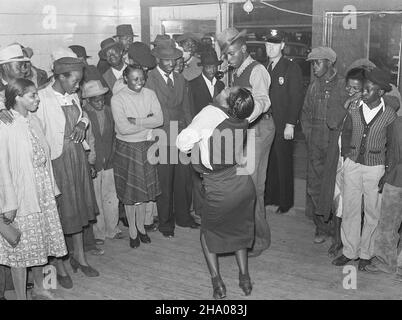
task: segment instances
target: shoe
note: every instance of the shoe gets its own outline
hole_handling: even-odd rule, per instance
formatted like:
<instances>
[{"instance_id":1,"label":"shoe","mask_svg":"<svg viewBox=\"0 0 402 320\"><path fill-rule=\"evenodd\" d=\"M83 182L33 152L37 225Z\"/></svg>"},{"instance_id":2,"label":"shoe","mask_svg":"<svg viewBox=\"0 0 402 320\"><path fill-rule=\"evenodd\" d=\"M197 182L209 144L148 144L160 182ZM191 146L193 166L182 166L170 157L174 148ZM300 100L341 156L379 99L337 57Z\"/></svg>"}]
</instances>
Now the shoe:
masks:
<instances>
[{"instance_id":1,"label":"shoe","mask_svg":"<svg viewBox=\"0 0 402 320\"><path fill-rule=\"evenodd\" d=\"M125 237L123 233L124 232L119 232L115 234L112 239L124 239Z\"/></svg>"},{"instance_id":2,"label":"shoe","mask_svg":"<svg viewBox=\"0 0 402 320\"><path fill-rule=\"evenodd\" d=\"M70 258L70 263L74 273L77 273L78 268L79 269L88 277L97 277L99 276L99 272L95 269L88 265L89 266L82 265L73 257Z\"/></svg>"},{"instance_id":3,"label":"shoe","mask_svg":"<svg viewBox=\"0 0 402 320\"><path fill-rule=\"evenodd\" d=\"M33 289L31 293L31 296L32 300L63 300L58 296L53 293L49 290L44 290L46 289L40 290Z\"/></svg>"},{"instance_id":4,"label":"shoe","mask_svg":"<svg viewBox=\"0 0 402 320\"><path fill-rule=\"evenodd\" d=\"M64 289L69 289L73 288L73 283L71 278L70 275L62 276L61 275L57 274L57 280L61 287L66 288Z\"/></svg>"},{"instance_id":5,"label":"shoe","mask_svg":"<svg viewBox=\"0 0 402 320\"><path fill-rule=\"evenodd\" d=\"M156 231L158 228L157 222L156 224L155 222L149 225L144 225L145 231L150 232Z\"/></svg>"},{"instance_id":6,"label":"shoe","mask_svg":"<svg viewBox=\"0 0 402 320\"><path fill-rule=\"evenodd\" d=\"M317 244L321 244L325 242L327 240L328 236L324 234L316 234L314 238L314 243Z\"/></svg>"},{"instance_id":7,"label":"shoe","mask_svg":"<svg viewBox=\"0 0 402 320\"><path fill-rule=\"evenodd\" d=\"M194 221L189 227L192 229L199 229L200 225L200 224Z\"/></svg>"},{"instance_id":8,"label":"shoe","mask_svg":"<svg viewBox=\"0 0 402 320\"><path fill-rule=\"evenodd\" d=\"M369 259L361 259L360 257L358 265L358 270L362 271L366 271L366 269L365 269L369 264L370 266L371 260Z\"/></svg>"},{"instance_id":9,"label":"shoe","mask_svg":"<svg viewBox=\"0 0 402 320\"><path fill-rule=\"evenodd\" d=\"M89 251L91 255L98 256L104 255L105 253L105 251L104 250L100 248L97 248Z\"/></svg>"},{"instance_id":10,"label":"shoe","mask_svg":"<svg viewBox=\"0 0 402 320\"><path fill-rule=\"evenodd\" d=\"M126 217L121 217L123 218L120 218L121 223L122 221L123 226L124 226L128 228L129 226L128 221Z\"/></svg>"},{"instance_id":11,"label":"shoe","mask_svg":"<svg viewBox=\"0 0 402 320\"><path fill-rule=\"evenodd\" d=\"M26 288L28 290L35 288L34 287L34 283L28 282L27 281Z\"/></svg>"},{"instance_id":12,"label":"shoe","mask_svg":"<svg viewBox=\"0 0 402 320\"><path fill-rule=\"evenodd\" d=\"M101 239L95 239L95 244L98 245L104 245L105 241Z\"/></svg>"},{"instance_id":13,"label":"shoe","mask_svg":"<svg viewBox=\"0 0 402 320\"><path fill-rule=\"evenodd\" d=\"M260 256L262 254L263 250L250 250L252 251L248 251L248 257L251 258Z\"/></svg>"},{"instance_id":14,"label":"shoe","mask_svg":"<svg viewBox=\"0 0 402 320\"><path fill-rule=\"evenodd\" d=\"M174 237L174 232L172 231L168 231L166 232L161 232L162 234L165 238L169 238L170 239Z\"/></svg>"},{"instance_id":15,"label":"shoe","mask_svg":"<svg viewBox=\"0 0 402 320\"><path fill-rule=\"evenodd\" d=\"M130 240L129 243L130 247L134 249L139 247L140 245L140 240L139 233L138 233L136 238L134 239L133 240L130 236Z\"/></svg>"},{"instance_id":16,"label":"shoe","mask_svg":"<svg viewBox=\"0 0 402 320\"><path fill-rule=\"evenodd\" d=\"M365 267L365 271L372 273L380 273L395 274L398 270L397 266L393 268L377 260L372 260L370 264Z\"/></svg>"},{"instance_id":17,"label":"shoe","mask_svg":"<svg viewBox=\"0 0 402 320\"><path fill-rule=\"evenodd\" d=\"M343 266L345 265L353 259L351 259L347 258L347 257L342 254L342 255L332 261L332 264L336 266Z\"/></svg>"},{"instance_id":18,"label":"shoe","mask_svg":"<svg viewBox=\"0 0 402 320\"><path fill-rule=\"evenodd\" d=\"M289 212L290 208L286 209L279 207L278 208L275 213L278 214L285 214Z\"/></svg>"},{"instance_id":19,"label":"shoe","mask_svg":"<svg viewBox=\"0 0 402 320\"><path fill-rule=\"evenodd\" d=\"M219 275L212 278L211 277L213 289L213 298L216 299L221 299L226 297L226 289L225 285L222 280L220 276Z\"/></svg>"},{"instance_id":20,"label":"shoe","mask_svg":"<svg viewBox=\"0 0 402 320\"><path fill-rule=\"evenodd\" d=\"M143 234L138 231L138 235L141 242L144 243L151 243L151 239L150 238L146 233L144 234Z\"/></svg>"},{"instance_id":21,"label":"shoe","mask_svg":"<svg viewBox=\"0 0 402 320\"><path fill-rule=\"evenodd\" d=\"M252 290L252 286L249 274L243 274L239 273L239 287L242 289L246 296L250 295Z\"/></svg>"}]
</instances>

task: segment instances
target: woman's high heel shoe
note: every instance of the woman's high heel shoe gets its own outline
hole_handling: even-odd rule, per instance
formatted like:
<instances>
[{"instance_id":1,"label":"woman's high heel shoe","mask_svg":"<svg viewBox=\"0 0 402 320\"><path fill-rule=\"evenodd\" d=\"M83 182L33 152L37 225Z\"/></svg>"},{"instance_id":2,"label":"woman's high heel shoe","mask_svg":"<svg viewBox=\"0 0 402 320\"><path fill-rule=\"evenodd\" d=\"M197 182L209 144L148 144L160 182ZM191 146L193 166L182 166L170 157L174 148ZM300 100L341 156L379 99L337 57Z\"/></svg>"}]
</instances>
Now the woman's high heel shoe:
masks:
<instances>
[{"instance_id":1,"label":"woman's high heel shoe","mask_svg":"<svg viewBox=\"0 0 402 320\"><path fill-rule=\"evenodd\" d=\"M249 274L243 274L239 273L239 286L243 291L246 296L250 295L252 290L252 286Z\"/></svg>"},{"instance_id":2,"label":"woman's high heel shoe","mask_svg":"<svg viewBox=\"0 0 402 320\"><path fill-rule=\"evenodd\" d=\"M70 258L70 263L74 273L76 273L79 268L87 277L95 277L99 276L99 272L95 269L90 266L86 266L82 265L73 257Z\"/></svg>"},{"instance_id":3,"label":"woman's high heel shoe","mask_svg":"<svg viewBox=\"0 0 402 320\"><path fill-rule=\"evenodd\" d=\"M213 288L213 298L217 299L221 299L226 297L226 289L225 285L220 277L221 276L216 276L212 278L211 277Z\"/></svg>"}]
</instances>

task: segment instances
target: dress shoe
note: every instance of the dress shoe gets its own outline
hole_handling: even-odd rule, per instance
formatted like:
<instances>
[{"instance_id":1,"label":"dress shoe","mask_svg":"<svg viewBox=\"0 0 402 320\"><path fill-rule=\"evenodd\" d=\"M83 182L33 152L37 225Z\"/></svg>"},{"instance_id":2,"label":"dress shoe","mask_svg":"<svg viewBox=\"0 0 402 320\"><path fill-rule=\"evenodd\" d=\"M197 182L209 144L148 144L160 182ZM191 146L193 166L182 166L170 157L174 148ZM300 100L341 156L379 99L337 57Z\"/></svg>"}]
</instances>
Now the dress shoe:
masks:
<instances>
[{"instance_id":1,"label":"dress shoe","mask_svg":"<svg viewBox=\"0 0 402 320\"><path fill-rule=\"evenodd\" d=\"M226 289L225 285L222 280L220 276L219 275L212 278L211 277L213 289L213 298L216 299L221 299L226 297Z\"/></svg>"},{"instance_id":2,"label":"dress shoe","mask_svg":"<svg viewBox=\"0 0 402 320\"><path fill-rule=\"evenodd\" d=\"M248 251L248 257L251 258L260 256L262 254L263 250L250 250L252 251Z\"/></svg>"},{"instance_id":3,"label":"dress shoe","mask_svg":"<svg viewBox=\"0 0 402 320\"><path fill-rule=\"evenodd\" d=\"M27 290L33 289L34 287L34 283L30 282L27 282L26 287Z\"/></svg>"},{"instance_id":4,"label":"dress shoe","mask_svg":"<svg viewBox=\"0 0 402 320\"><path fill-rule=\"evenodd\" d=\"M200 226L200 224L194 221L190 226L191 229L198 229Z\"/></svg>"},{"instance_id":5,"label":"dress shoe","mask_svg":"<svg viewBox=\"0 0 402 320\"><path fill-rule=\"evenodd\" d=\"M167 231L165 232L161 232L162 234L165 238L169 238L169 239L174 237L174 232L172 231Z\"/></svg>"},{"instance_id":6,"label":"dress shoe","mask_svg":"<svg viewBox=\"0 0 402 320\"><path fill-rule=\"evenodd\" d=\"M252 286L249 274L243 274L239 273L239 286L242 290L246 296L250 295L252 290Z\"/></svg>"},{"instance_id":7,"label":"dress shoe","mask_svg":"<svg viewBox=\"0 0 402 320\"><path fill-rule=\"evenodd\" d=\"M365 271L365 269L369 264L370 266L370 259L361 259L360 257L358 265L358 270L363 271Z\"/></svg>"},{"instance_id":8,"label":"dress shoe","mask_svg":"<svg viewBox=\"0 0 402 320\"><path fill-rule=\"evenodd\" d=\"M133 240L130 236L130 240L129 243L130 247L134 249L139 247L140 245L140 240L139 233L138 233L136 238L134 239Z\"/></svg>"},{"instance_id":9,"label":"dress shoe","mask_svg":"<svg viewBox=\"0 0 402 320\"><path fill-rule=\"evenodd\" d=\"M289 212L290 208L286 209L287 208L278 207L278 208L275 213L278 214L285 214Z\"/></svg>"},{"instance_id":10,"label":"dress shoe","mask_svg":"<svg viewBox=\"0 0 402 320\"><path fill-rule=\"evenodd\" d=\"M347 257L342 254L342 255L332 261L332 264L338 266L343 266L345 265L353 259L351 259L347 258Z\"/></svg>"},{"instance_id":11,"label":"dress shoe","mask_svg":"<svg viewBox=\"0 0 402 320\"><path fill-rule=\"evenodd\" d=\"M122 217L121 219L120 217L120 220L124 226L128 228L129 226L128 221L126 217Z\"/></svg>"},{"instance_id":12,"label":"dress shoe","mask_svg":"<svg viewBox=\"0 0 402 320\"><path fill-rule=\"evenodd\" d=\"M375 257L372 261L371 259L371 263L365 267L365 271L372 273L382 273L393 274L397 272L398 270L398 268L396 267L392 267L380 261L376 258Z\"/></svg>"},{"instance_id":13,"label":"dress shoe","mask_svg":"<svg viewBox=\"0 0 402 320\"><path fill-rule=\"evenodd\" d=\"M138 235L141 242L144 243L151 243L151 239L150 238L146 233L144 234L143 234L138 231Z\"/></svg>"},{"instance_id":14,"label":"dress shoe","mask_svg":"<svg viewBox=\"0 0 402 320\"><path fill-rule=\"evenodd\" d=\"M71 289L73 287L73 283L71 277L67 274L66 276L62 276L58 274L57 275L57 280L61 287L65 288L66 289Z\"/></svg>"},{"instance_id":15,"label":"dress shoe","mask_svg":"<svg viewBox=\"0 0 402 320\"><path fill-rule=\"evenodd\" d=\"M328 236L324 234L316 234L314 238L314 243L317 244L321 244L325 242L327 240Z\"/></svg>"},{"instance_id":16,"label":"dress shoe","mask_svg":"<svg viewBox=\"0 0 402 320\"><path fill-rule=\"evenodd\" d=\"M157 222L156 224L155 222L149 225L144 225L145 231L150 232L156 231L158 228Z\"/></svg>"},{"instance_id":17,"label":"dress shoe","mask_svg":"<svg viewBox=\"0 0 402 320\"><path fill-rule=\"evenodd\" d=\"M99 276L99 272L95 269L88 265L89 266L82 265L73 257L70 258L70 263L74 273L77 273L78 268L79 269L88 277L97 277Z\"/></svg>"}]
</instances>

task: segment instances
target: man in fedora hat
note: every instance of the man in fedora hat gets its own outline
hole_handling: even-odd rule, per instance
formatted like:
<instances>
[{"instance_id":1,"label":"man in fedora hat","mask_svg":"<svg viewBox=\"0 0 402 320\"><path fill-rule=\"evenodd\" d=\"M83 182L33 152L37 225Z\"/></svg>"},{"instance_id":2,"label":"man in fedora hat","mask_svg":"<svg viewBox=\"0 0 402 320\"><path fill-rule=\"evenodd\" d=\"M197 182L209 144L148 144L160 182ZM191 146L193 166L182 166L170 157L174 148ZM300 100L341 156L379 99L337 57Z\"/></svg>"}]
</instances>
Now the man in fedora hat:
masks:
<instances>
[{"instance_id":1,"label":"man in fedora hat","mask_svg":"<svg viewBox=\"0 0 402 320\"><path fill-rule=\"evenodd\" d=\"M123 237L118 225L119 220L118 205L118 199L116 194L112 162L115 134L113 117L110 106L105 106L105 94L110 90L103 86L100 80L91 80L83 84L82 91L82 97L84 100L83 109L85 110L90 121L90 129L94 140L94 144L91 148L88 159L93 180L94 190L99 212L96 224L92 225L95 238L99 244L105 241L106 238L114 239Z\"/></svg>"},{"instance_id":2,"label":"man in fedora hat","mask_svg":"<svg viewBox=\"0 0 402 320\"><path fill-rule=\"evenodd\" d=\"M283 56L282 51L285 46L284 34L280 31L271 31L266 41L266 50L269 60L268 71L271 78L270 95L272 115L275 125L275 136L269 158L265 194L265 205L279 205L277 213L286 213L293 207L294 201L293 153L293 149L294 129L298 120L300 111L303 104L303 85L301 69L295 62L291 61Z\"/></svg>"},{"instance_id":3,"label":"man in fedora hat","mask_svg":"<svg viewBox=\"0 0 402 320\"><path fill-rule=\"evenodd\" d=\"M188 166L176 161L170 160L178 157L179 152L175 144L176 137L170 135L175 135L170 129L170 125L178 124L179 133L191 120L191 116L189 106L189 99L183 75L174 72L176 60L182 56L182 52L176 48L175 41L171 40L160 40L155 48L151 51L157 61L157 67L149 72L147 81L145 86L156 93L162 109L164 122L161 128L164 133L164 137L159 137L158 145L160 150L159 154L167 154L167 159L161 159L162 163L158 164L158 172L162 193L157 200L157 204L159 220L159 230L165 237L170 238L174 236L175 224L184 227L198 228L198 226L190 214L190 210L192 193L191 189L186 186L187 181L191 180L191 173ZM160 151L165 148L166 152Z\"/></svg>"},{"instance_id":4,"label":"man in fedora hat","mask_svg":"<svg viewBox=\"0 0 402 320\"><path fill-rule=\"evenodd\" d=\"M257 198L255 213L255 239L252 251L249 252L249 256L254 257L259 255L270 246L270 231L266 216L266 212L264 202L264 194L267 165L271 146L275 133L275 126L272 117L268 112L271 104L268 92L270 85L270 77L268 72L263 65L253 59L247 51L246 38L246 29L241 32L234 28L227 28L217 35L217 40L220 46L222 52L227 58L229 66L234 69L232 85L236 86L245 87L251 90L255 102L254 111L248 119L251 128L255 129L255 153L246 155L248 163L252 163L254 170L250 173L256 188ZM247 143L249 145L254 143L252 136L248 134Z\"/></svg>"},{"instance_id":5,"label":"man in fedora hat","mask_svg":"<svg viewBox=\"0 0 402 320\"><path fill-rule=\"evenodd\" d=\"M188 32L181 35L175 39L183 51L184 66L183 75L186 80L190 81L194 79L200 75L203 69L199 66L200 59L194 55L197 49L197 45L200 41L200 37L193 33Z\"/></svg>"},{"instance_id":6,"label":"man in fedora hat","mask_svg":"<svg viewBox=\"0 0 402 320\"><path fill-rule=\"evenodd\" d=\"M201 56L201 61L198 65L202 67L202 72L200 76L190 81L189 85L192 110L191 109L193 119L203 108L211 103L218 96L225 86L223 82L216 79L215 75L218 67L223 62L218 59L215 50L211 49L211 50L203 52ZM200 217L200 211L202 195L202 186L199 174L192 170L193 182L193 205L196 215Z\"/></svg>"},{"instance_id":7,"label":"man in fedora hat","mask_svg":"<svg viewBox=\"0 0 402 320\"><path fill-rule=\"evenodd\" d=\"M123 46L119 42L115 42L111 37L101 42L101 54L105 56L109 66L108 70L103 74L103 78L111 91L117 79L121 79L126 65L123 60Z\"/></svg>"},{"instance_id":8,"label":"man in fedora hat","mask_svg":"<svg viewBox=\"0 0 402 320\"><path fill-rule=\"evenodd\" d=\"M25 63L31 60L25 56L19 44L14 44L0 49L0 115L0 120L4 122L11 122L12 118L11 114L5 108L4 104L5 98L4 94L6 86L9 82L18 78L24 78L26 73L26 68Z\"/></svg>"},{"instance_id":9,"label":"man in fedora hat","mask_svg":"<svg viewBox=\"0 0 402 320\"><path fill-rule=\"evenodd\" d=\"M116 33L115 38L117 42L121 43L124 49L123 53L126 59L126 56L128 52L130 46L133 42L134 37L138 36L134 34L133 29L131 24L121 24L123 25L118 25L116 28Z\"/></svg>"},{"instance_id":10,"label":"man in fedora hat","mask_svg":"<svg viewBox=\"0 0 402 320\"><path fill-rule=\"evenodd\" d=\"M26 63L25 61L25 75L24 77L34 82L35 85L39 88L40 88L47 84L48 80L48 76L46 71L39 68L35 66L33 66L31 61L27 61ZM28 47L25 47L21 46L25 57L31 59L34 53L32 49Z\"/></svg>"}]
</instances>

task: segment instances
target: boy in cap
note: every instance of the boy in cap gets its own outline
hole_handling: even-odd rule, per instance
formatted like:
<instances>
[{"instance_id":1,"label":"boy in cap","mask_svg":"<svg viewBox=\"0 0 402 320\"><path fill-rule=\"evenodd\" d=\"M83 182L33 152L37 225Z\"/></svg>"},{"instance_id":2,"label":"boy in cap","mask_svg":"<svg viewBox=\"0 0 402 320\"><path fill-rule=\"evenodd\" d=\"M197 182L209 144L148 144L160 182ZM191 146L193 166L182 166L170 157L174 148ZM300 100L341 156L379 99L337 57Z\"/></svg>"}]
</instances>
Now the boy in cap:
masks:
<instances>
[{"instance_id":1,"label":"boy in cap","mask_svg":"<svg viewBox=\"0 0 402 320\"><path fill-rule=\"evenodd\" d=\"M283 33L279 31L275 32L272 31L266 41L266 49L269 60L268 71L271 78L271 83L269 95L271 102L272 117L275 124L275 136L269 158L266 182L265 195L265 205L279 205L277 213L287 213L293 206L294 200L293 152L294 129L298 119L301 108L303 104L303 85L302 74L299 66L295 62L291 61L283 56L282 51L285 45L285 41Z\"/></svg>"},{"instance_id":2,"label":"boy in cap","mask_svg":"<svg viewBox=\"0 0 402 320\"><path fill-rule=\"evenodd\" d=\"M118 199L116 194L113 171L112 162L115 135L114 128L114 121L110 106L105 107L105 93L110 90L103 86L100 80L91 80L83 84L82 91L82 98L85 99L83 107L90 121L90 127L94 140L94 145L90 152L88 159L90 166L91 176L93 180L95 195L99 211L96 224L93 227L94 234L99 243L103 242L107 238L121 238L122 234L117 225L119 221L118 204Z\"/></svg>"},{"instance_id":3,"label":"boy in cap","mask_svg":"<svg viewBox=\"0 0 402 320\"><path fill-rule=\"evenodd\" d=\"M345 85L345 81L337 72L334 66L336 59L336 54L330 47L317 47L307 56L307 61L312 61L314 77L307 90L304 102L302 109L301 120L302 129L306 139L308 158L306 198L306 215L312 217L316 228L315 232L314 243L323 243L333 233L332 228L331 215L331 211L319 212L317 208L321 197L324 177L328 151L330 131L327 123L333 115L342 116L344 113L344 103L346 99Z\"/></svg>"},{"instance_id":4,"label":"boy in cap","mask_svg":"<svg viewBox=\"0 0 402 320\"><path fill-rule=\"evenodd\" d=\"M344 164L344 186L343 211L341 229L341 234L343 246L343 254L331 262L335 265L342 266L354 259L360 258L358 269L364 271L374 254L374 234L381 214L381 193L383 188L385 168L389 161L388 138L391 125L396 118L396 113L392 108L385 104L383 97L385 93L391 91L389 75L375 67L372 71L365 71L365 80L362 100L358 108L349 109L349 116L351 120L351 126L344 128L344 132L350 131L350 151L346 152L347 158ZM361 231L361 219L362 197L364 195L364 221L363 228Z\"/></svg>"},{"instance_id":5,"label":"boy in cap","mask_svg":"<svg viewBox=\"0 0 402 320\"><path fill-rule=\"evenodd\" d=\"M183 227L198 228L198 225L190 215L190 210L192 193L191 186L186 183L191 180L191 174L188 164L176 163L169 161L175 158L174 154L180 155L178 150L175 145L175 137L171 137L170 125L177 122L179 132L187 126L191 121L191 116L189 108L189 100L188 93L183 75L174 72L176 60L182 56L182 52L176 48L174 40L160 40L151 52L156 58L158 66L148 73L148 77L145 87L153 90L156 94L162 109L164 122L161 128L165 133L165 137L159 137L159 148L164 148L167 152L167 162L158 164L157 169L162 193L157 199L157 204L159 220L159 230L165 237L170 238L174 237L175 224Z\"/></svg>"},{"instance_id":6,"label":"boy in cap","mask_svg":"<svg viewBox=\"0 0 402 320\"><path fill-rule=\"evenodd\" d=\"M196 48L197 48L197 44L201 39L196 35L188 32L181 35L177 38L177 42L183 50L184 67L183 74L184 78L188 81L193 80L201 74L202 69L199 65L200 59L195 56Z\"/></svg>"}]
</instances>

